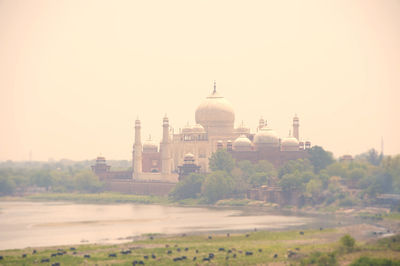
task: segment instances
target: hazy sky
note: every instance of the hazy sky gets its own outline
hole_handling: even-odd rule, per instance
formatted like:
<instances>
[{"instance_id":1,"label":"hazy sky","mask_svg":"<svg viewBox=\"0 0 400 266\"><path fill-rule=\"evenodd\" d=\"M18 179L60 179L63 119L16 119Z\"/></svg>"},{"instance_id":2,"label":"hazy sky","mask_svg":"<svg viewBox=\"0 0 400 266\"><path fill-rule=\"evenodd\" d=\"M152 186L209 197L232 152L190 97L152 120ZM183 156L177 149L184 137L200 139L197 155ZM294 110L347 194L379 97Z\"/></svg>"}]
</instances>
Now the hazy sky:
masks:
<instances>
[{"instance_id":1,"label":"hazy sky","mask_svg":"<svg viewBox=\"0 0 400 266\"><path fill-rule=\"evenodd\" d=\"M77 160L94 158L101 153L109 159L131 159L135 120L138 115L141 120L143 140L150 134L158 142L162 134L162 118L166 112L176 131L188 122L194 124L194 110L212 90L213 80L217 80L217 90L231 102L235 108L237 126L242 121L254 131L262 115L281 137L287 137L295 112L300 116L300 137L341 156L346 153L354 155L372 148L380 149L382 135L386 154L400 154L400 0L372 1L247 1L185 0L151 1L9 0L0 0L0 160L28 160L30 150L34 160L42 160L67 158Z\"/></svg>"}]
</instances>

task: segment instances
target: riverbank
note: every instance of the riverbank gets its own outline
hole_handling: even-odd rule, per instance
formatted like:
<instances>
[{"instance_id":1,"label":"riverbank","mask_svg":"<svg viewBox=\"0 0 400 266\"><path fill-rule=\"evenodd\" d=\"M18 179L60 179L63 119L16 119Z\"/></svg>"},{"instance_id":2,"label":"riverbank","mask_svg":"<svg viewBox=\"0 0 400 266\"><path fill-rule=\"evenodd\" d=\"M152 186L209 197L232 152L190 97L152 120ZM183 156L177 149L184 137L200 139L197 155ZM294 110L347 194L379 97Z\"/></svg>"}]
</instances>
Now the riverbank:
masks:
<instances>
[{"instance_id":1,"label":"riverbank","mask_svg":"<svg viewBox=\"0 0 400 266\"><path fill-rule=\"evenodd\" d=\"M208 264L207 258L215 265L284 265L288 263L297 264L301 262L319 262L329 260L338 264L344 265L356 260L361 257L366 256L371 258L388 259L397 261L395 265L400 265L400 235L394 236L380 240L377 235L366 235L362 232L377 230L373 226L364 224L362 225L324 229L280 231L254 231L245 233L186 235L165 236L159 235L145 235L132 242L118 245L85 245L32 248L0 251L0 265L14 265L33 264L48 260L49 264L58 263L65 265L132 265L133 261L142 262L147 265L192 265L197 262L203 265ZM350 233L356 240L356 246L350 250L344 250L340 243L340 237Z\"/></svg>"}]
</instances>

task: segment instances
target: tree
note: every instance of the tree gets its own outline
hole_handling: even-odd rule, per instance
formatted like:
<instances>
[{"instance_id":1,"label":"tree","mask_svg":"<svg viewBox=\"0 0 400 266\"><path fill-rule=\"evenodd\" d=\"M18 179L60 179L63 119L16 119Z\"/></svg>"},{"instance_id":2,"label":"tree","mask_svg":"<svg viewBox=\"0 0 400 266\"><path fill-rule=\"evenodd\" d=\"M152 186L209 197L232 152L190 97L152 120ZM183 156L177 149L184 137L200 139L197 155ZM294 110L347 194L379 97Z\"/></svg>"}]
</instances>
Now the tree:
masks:
<instances>
[{"instance_id":1,"label":"tree","mask_svg":"<svg viewBox=\"0 0 400 266\"><path fill-rule=\"evenodd\" d=\"M204 197L209 203L213 203L228 196L232 191L233 185L233 181L226 171L215 171L209 174L208 174L202 186L201 190Z\"/></svg>"},{"instance_id":2,"label":"tree","mask_svg":"<svg viewBox=\"0 0 400 266\"><path fill-rule=\"evenodd\" d=\"M283 191L287 191L285 192L296 190L303 191L304 189L304 183L301 178L299 173L297 172L293 173L286 174L280 179L279 184Z\"/></svg>"},{"instance_id":3,"label":"tree","mask_svg":"<svg viewBox=\"0 0 400 266\"><path fill-rule=\"evenodd\" d=\"M0 195L10 195L14 193L16 186L14 182L10 177L6 176L0 176Z\"/></svg>"},{"instance_id":4,"label":"tree","mask_svg":"<svg viewBox=\"0 0 400 266\"><path fill-rule=\"evenodd\" d=\"M289 174L297 172L299 173L306 172L311 172L313 171L313 167L308 159L298 159L296 160L291 160L284 164L279 170L278 177L281 178L286 174Z\"/></svg>"},{"instance_id":5,"label":"tree","mask_svg":"<svg viewBox=\"0 0 400 266\"><path fill-rule=\"evenodd\" d=\"M211 158L209 158L209 166L212 171L227 171L225 172L229 173L232 171L235 166L235 162L230 153L223 149L221 149L212 154Z\"/></svg>"},{"instance_id":6,"label":"tree","mask_svg":"<svg viewBox=\"0 0 400 266\"><path fill-rule=\"evenodd\" d=\"M96 192L100 191L103 187L103 183L99 180L98 176L93 173L92 171L87 170L83 170L74 175L75 185L77 190L84 192Z\"/></svg>"},{"instance_id":7,"label":"tree","mask_svg":"<svg viewBox=\"0 0 400 266\"><path fill-rule=\"evenodd\" d=\"M203 175L196 173L191 173L190 175L186 177L176 185L174 189L170 192L170 197L174 199L175 200L179 200L189 198L195 198L199 195L201 191L202 183L203 183L205 178L204 175Z\"/></svg>"},{"instance_id":8,"label":"tree","mask_svg":"<svg viewBox=\"0 0 400 266\"><path fill-rule=\"evenodd\" d=\"M345 250L345 251L350 252L354 249L355 243L355 239L348 234L345 234L340 240L341 247Z\"/></svg>"},{"instance_id":9,"label":"tree","mask_svg":"<svg viewBox=\"0 0 400 266\"><path fill-rule=\"evenodd\" d=\"M318 146L313 146L309 151L310 158L311 163L314 167L314 172L319 174L320 170L324 169L329 165L333 163L334 161L332 153L325 151L322 147Z\"/></svg>"}]
</instances>

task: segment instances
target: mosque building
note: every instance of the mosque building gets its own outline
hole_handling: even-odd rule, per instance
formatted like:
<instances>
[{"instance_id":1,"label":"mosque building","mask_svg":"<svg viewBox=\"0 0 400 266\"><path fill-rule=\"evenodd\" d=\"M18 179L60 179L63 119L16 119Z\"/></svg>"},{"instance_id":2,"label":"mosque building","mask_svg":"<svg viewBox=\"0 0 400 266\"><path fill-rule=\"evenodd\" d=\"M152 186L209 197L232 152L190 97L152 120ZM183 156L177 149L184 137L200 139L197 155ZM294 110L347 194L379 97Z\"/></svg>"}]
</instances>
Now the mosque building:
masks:
<instances>
[{"instance_id":1,"label":"mosque building","mask_svg":"<svg viewBox=\"0 0 400 266\"><path fill-rule=\"evenodd\" d=\"M164 117L162 122L163 130L160 146L150 138L142 142L141 135L141 123L138 118L135 122L135 140L133 150L131 179L136 180L146 180L172 182L177 182L179 173L188 172L184 169L192 169L197 172L209 172L208 160L217 149L226 149L237 160L247 160L254 162L261 160L268 160L276 167L283 165L286 161L307 157L307 151L312 143L300 141L299 132L299 119L296 115L293 119L293 136L289 133L288 137L282 138L272 129L267 126L267 122L263 119L259 119L259 126L254 134L243 123L235 129L235 113L232 104L218 93L214 82L214 88L212 92L197 108L195 112L196 125L187 125L176 133L170 126L168 117Z\"/></svg>"}]
</instances>

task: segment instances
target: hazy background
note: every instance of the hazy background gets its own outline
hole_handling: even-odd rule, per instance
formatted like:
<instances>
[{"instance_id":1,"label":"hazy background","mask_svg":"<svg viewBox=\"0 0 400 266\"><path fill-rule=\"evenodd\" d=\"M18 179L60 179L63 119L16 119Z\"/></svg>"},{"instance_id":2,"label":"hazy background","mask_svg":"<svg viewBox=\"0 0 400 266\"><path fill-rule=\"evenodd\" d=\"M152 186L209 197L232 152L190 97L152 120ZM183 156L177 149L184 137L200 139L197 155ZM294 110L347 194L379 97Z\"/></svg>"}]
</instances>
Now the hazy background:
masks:
<instances>
[{"instance_id":1,"label":"hazy background","mask_svg":"<svg viewBox=\"0 0 400 266\"><path fill-rule=\"evenodd\" d=\"M162 117L167 112L172 126L177 130L188 122L193 123L196 106L212 91L213 80L217 80L217 90L235 106L237 126L243 120L253 131L262 115L281 137L287 137L295 112L300 116L300 137L333 152L335 156L361 153L370 148L380 149L382 135L385 143L385 154L400 153L400 106L400 1L214 1L104 1L0 0L0 160L28 160L30 150L34 160L61 159L92 159L101 153L109 159L130 159L134 135L134 121L138 115L142 122L142 136L144 141L150 133L159 142L162 132Z\"/></svg>"}]
</instances>

